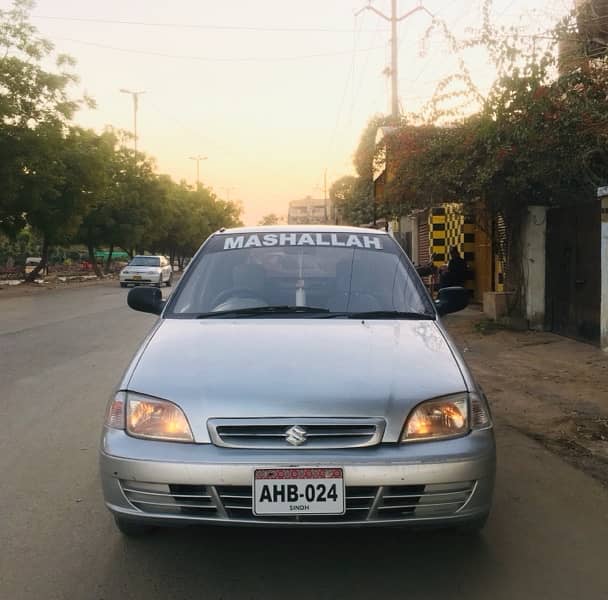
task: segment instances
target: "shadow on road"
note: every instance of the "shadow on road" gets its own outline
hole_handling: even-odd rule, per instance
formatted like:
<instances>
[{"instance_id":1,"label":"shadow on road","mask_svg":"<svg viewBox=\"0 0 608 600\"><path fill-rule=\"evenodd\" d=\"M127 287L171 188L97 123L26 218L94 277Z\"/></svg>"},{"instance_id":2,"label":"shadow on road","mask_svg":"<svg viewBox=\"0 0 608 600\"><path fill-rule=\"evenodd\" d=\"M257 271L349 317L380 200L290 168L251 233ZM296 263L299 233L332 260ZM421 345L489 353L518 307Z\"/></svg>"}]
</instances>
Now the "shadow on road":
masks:
<instances>
[{"instance_id":1,"label":"shadow on road","mask_svg":"<svg viewBox=\"0 0 608 600\"><path fill-rule=\"evenodd\" d=\"M459 592L476 590L496 569L490 549L482 537L466 537L447 532L411 532L393 529L319 530L274 530L207 527L194 527L185 529L160 530L146 538L135 540L117 538L114 557L107 579L114 580L113 589L137 589L136 580L140 578L142 587L155 591L155 597L187 597L203 593L205 598L369 598L377 595L387 598L428 596L434 598L451 597Z\"/></svg>"}]
</instances>

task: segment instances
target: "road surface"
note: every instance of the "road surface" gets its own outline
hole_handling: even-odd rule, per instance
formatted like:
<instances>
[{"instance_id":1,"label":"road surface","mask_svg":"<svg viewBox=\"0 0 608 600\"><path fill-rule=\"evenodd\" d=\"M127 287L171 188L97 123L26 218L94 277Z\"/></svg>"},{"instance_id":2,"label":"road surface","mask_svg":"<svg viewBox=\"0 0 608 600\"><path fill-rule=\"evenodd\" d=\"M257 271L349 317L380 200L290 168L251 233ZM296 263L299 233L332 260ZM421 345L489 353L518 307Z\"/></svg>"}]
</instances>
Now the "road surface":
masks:
<instances>
[{"instance_id":1,"label":"road surface","mask_svg":"<svg viewBox=\"0 0 608 600\"><path fill-rule=\"evenodd\" d=\"M589 600L608 598L608 490L509 426L497 423L499 462L495 506L484 534L477 541L440 532L414 534L397 530L299 531L200 527L161 531L139 541L122 538L103 506L97 475L97 444L106 400L138 343L154 322L154 317L130 311L125 304L126 292L114 283L18 298L0 298L0 477L0 598L9 600L42 599L172 599L288 598L292 599L375 598L559 599L570 598Z\"/></svg>"}]
</instances>

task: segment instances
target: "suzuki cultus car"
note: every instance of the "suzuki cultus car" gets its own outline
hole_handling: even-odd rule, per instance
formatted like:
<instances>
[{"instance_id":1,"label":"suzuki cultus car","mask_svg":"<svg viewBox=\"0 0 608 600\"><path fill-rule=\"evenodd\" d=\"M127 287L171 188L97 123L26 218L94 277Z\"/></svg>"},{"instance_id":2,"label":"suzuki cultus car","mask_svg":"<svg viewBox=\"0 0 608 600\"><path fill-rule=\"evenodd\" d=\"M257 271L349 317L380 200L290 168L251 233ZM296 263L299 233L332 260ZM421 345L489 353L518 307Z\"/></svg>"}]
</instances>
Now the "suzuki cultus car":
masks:
<instances>
[{"instance_id":1,"label":"suzuki cultus car","mask_svg":"<svg viewBox=\"0 0 608 600\"><path fill-rule=\"evenodd\" d=\"M108 406L101 444L101 475L106 505L124 534L141 534L153 526L200 523L270 526L448 526L471 530L481 529L490 511L495 471L495 443L488 404L444 328L440 316L466 307L469 293L464 288L445 288L433 302L404 252L390 234L374 230L321 226L244 228L220 231L206 239L168 301L154 288L134 288L127 301L135 309L160 316L133 359Z\"/></svg>"}]
</instances>

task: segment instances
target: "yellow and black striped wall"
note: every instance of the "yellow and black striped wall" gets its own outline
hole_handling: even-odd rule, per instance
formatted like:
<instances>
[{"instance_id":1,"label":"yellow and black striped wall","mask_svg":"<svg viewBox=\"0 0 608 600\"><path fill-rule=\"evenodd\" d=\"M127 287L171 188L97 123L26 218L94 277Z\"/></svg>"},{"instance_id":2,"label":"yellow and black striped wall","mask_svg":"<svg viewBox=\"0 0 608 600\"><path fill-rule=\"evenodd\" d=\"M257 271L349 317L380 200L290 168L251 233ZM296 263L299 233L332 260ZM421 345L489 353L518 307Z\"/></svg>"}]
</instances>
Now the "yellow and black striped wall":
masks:
<instances>
[{"instance_id":1,"label":"yellow and black striped wall","mask_svg":"<svg viewBox=\"0 0 608 600\"><path fill-rule=\"evenodd\" d=\"M473 290L475 282L474 276L475 268L475 235L476 227L474 219L464 214L462 203L446 203L430 209L429 218L430 252L434 257L433 263L437 268L446 265L449 261L449 249L453 246L457 247L461 255L467 263L471 277L466 283L467 288Z\"/></svg>"}]
</instances>

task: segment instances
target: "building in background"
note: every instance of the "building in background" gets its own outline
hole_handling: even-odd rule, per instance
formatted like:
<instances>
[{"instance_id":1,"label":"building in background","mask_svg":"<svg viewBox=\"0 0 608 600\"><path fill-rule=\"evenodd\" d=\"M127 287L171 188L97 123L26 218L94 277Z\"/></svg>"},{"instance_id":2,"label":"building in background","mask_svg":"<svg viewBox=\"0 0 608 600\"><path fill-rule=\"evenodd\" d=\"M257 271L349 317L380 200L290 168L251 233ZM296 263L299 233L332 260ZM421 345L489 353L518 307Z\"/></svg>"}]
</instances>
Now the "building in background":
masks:
<instances>
[{"instance_id":1,"label":"building in background","mask_svg":"<svg viewBox=\"0 0 608 600\"><path fill-rule=\"evenodd\" d=\"M331 212L328 201L321 199L315 199L308 195L306 198L289 202L288 220L288 224L293 225L303 225L308 224L312 225L321 224L328 224L332 222L330 218Z\"/></svg>"}]
</instances>

